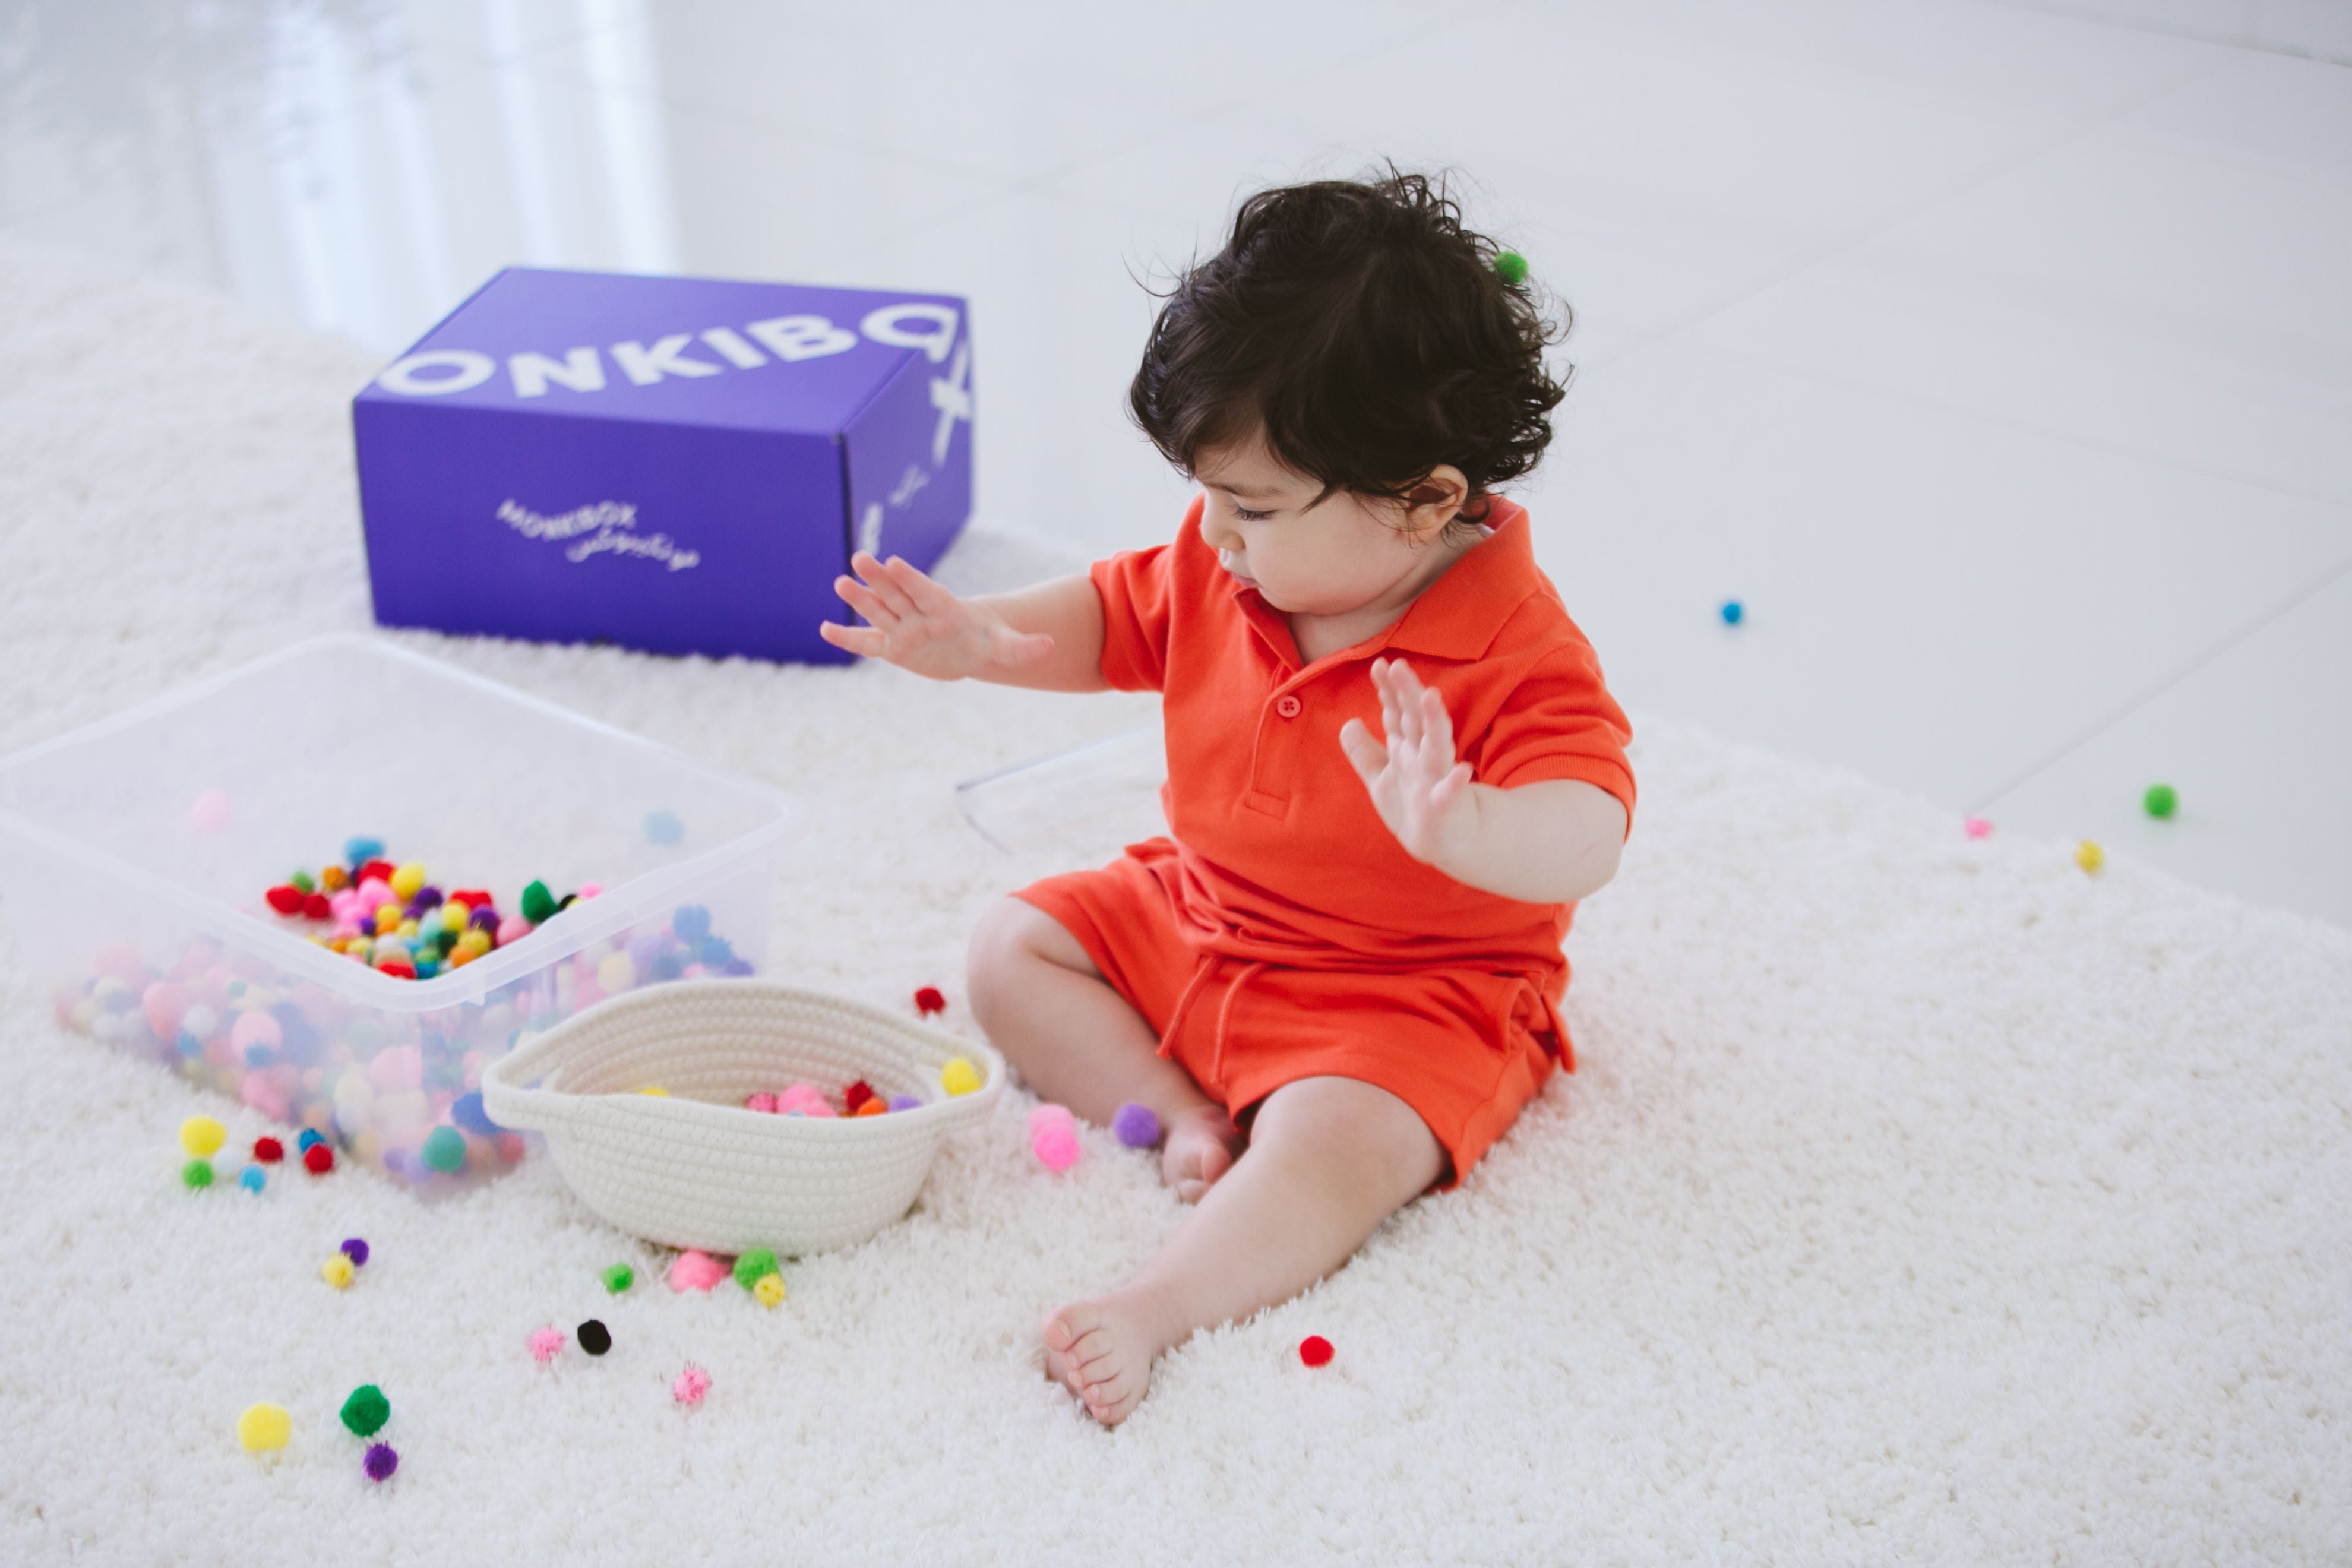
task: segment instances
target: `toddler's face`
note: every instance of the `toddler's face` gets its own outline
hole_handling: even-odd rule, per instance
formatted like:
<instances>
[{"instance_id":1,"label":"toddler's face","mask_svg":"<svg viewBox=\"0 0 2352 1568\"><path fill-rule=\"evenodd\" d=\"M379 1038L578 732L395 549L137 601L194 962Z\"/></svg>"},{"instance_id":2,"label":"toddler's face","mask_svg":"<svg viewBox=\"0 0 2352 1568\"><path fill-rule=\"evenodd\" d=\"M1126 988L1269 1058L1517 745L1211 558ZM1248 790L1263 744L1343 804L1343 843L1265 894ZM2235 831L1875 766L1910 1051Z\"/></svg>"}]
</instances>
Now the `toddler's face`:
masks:
<instances>
[{"instance_id":1,"label":"toddler's face","mask_svg":"<svg viewBox=\"0 0 2352 1568\"><path fill-rule=\"evenodd\" d=\"M1417 508L1340 489L1317 502L1320 483L1286 468L1256 438L1203 454L1192 475L1206 491L1200 527L1202 539L1217 551L1227 572L1256 588L1267 605L1288 614L1344 616L1387 600L1443 563L1430 546L1462 498L1454 492L1450 505ZM1442 468L1434 477L1446 490L1445 475L1458 484L1460 475Z\"/></svg>"}]
</instances>

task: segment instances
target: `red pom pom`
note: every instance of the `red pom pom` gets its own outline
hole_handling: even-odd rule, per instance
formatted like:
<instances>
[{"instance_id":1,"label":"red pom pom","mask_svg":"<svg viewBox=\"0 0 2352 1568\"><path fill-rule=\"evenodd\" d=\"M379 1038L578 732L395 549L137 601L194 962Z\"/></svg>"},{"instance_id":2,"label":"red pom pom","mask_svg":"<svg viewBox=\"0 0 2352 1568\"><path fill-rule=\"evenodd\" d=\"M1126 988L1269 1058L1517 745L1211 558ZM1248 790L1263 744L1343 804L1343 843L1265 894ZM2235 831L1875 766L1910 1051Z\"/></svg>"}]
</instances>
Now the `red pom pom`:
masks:
<instances>
[{"instance_id":1,"label":"red pom pom","mask_svg":"<svg viewBox=\"0 0 2352 1568\"><path fill-rule=\"evenodd\" d=\"M916 992L914 1001L919 1012L925 1016L944 1012L948 1005L943 994L937 987L924 985Z\"/></svg>"},{"instance_id":2,"label":"red pom pom","mask_svg":"<svg viewBox=\"0 0 2352 1568\"><path fill-rule=\"evenodd\" d=\"M252 1151L252 1157L257 1163L276 1163L282 1160L284 1152L281 1142L274 1137L263 1136L255 1142Z\"/></svg>"},{"instance_id":3,"label":"red pom pom","mask_svg":"<svg viewBox=\"0 0 2352 1568\"><path fill-rule=\"evenodd\" d=\"M465 902L470 909L495 908L495 901L490 892L485 889L456 889L446 896L449 900Z\"/></svg>"},{"instance_id":4,"label":"red pom pom","mask_svg":"<svg viewBox=\"0 0 2352 1568\"><path fill-rule=\"evenodd\" d=\"M269 888L264 895L270 907L281 915L291 916L300 912L306 901L306 895L299 889L290 885L281 885Z\"/></svg>"},{"instance_id":5,"label":"red pom pom","mask_svg":"<svg viewBox=\"0 0 2352 1568\"><path fill-rule=\"evenodd\" d=\"M844 1092L845 1110L853 1116L867 1101L876 1098L876 1092L866 1080L860 1079L850 1084Z\"/></svg>"},{"instance_id":6,"label":"red pom pom","mask_svg":"<svg viewBox=\"0 0 2352 1568\"><path fill-rule=\"evenodd\" d=\"M331 1146L323 1141L313 1144L303 1153L302 1162L306 1169L313 1174L322 1174L333 1170L334 1157Z\"/></svg>"},{"instance_id":7,"label":"red pom pom","mask_svg":"<svg viewBox=\"0 0 2352 1568\"><path fill-rule=\"evenodd\" d=\"M331 918L331 905L329 897L325 893L314 892L305 898L303 904L303 913L309 920L322 921Z\"/></svg>"},{"instance_id":8,"label":"red pom pom","mask_svg":"<svg viewBox=\"0 0 2352 1568\"><path fill-rule=\"evenodd\" d=\"M391 862L378 858L365 862L354 875L354 884L363 883L371 878L385 881L388 885L397 868Z\"/></svg>"},{"instance_id":9,"label":"red pom pom","mask_svg":"<svg viewBox=\"0 0 2352 1568\"><path fill-rule=\"evenodd\" d=\"M1302 1341L1298 1348L1298 1354L1303 1363L1311 1368L1328 1364L1333 1358L1335 1349L1328 1340L1318 1335L1310 1335Z\"/></svg>"}]
</instances>

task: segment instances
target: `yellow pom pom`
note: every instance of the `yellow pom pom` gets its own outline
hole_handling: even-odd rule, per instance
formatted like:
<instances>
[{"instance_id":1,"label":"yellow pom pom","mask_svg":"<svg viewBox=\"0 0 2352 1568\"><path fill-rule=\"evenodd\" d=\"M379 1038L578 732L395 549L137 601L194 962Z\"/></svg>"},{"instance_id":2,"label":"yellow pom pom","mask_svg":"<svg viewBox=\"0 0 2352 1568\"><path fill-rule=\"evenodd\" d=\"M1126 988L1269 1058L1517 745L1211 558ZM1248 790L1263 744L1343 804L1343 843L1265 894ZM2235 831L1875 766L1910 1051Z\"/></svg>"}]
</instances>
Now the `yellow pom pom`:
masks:
<instances>
[{"instance_id":1,"label":"yellow pom pom","mask_svg":"<svg viewBox=\"0 0 2352 1568\"><path fill-rule=\"evenodd\" d=\"M348 1287L353 1277L353 1268L350 1258L339 1251L321 1266L320 1276L330 1285L339 1289Z\"/></svg>"},{"instance_id":2,"label":"yellow pom pom","mask_svg":"<svg viewBox=\"0 0 2352 1568\"><path fill-rule=\"evenodd\" d=\"M426 882L426 868L421 862L410 862L398 867L390 880L390 889L404 903L413 899Z\"/></svg>"},{"instance_id":3,"label":"yellow pom pom","mask_svg":"<svg viewBox=\"0 0 2352 1568\"><path fill-rule=\"evenodd\" d=\"M630 989L635 984L635 966L627 952L613 952L604 956L596 965L595 975L599 986L609 994L616 994Z\"/></svg>"},{"instance_id":4,"label":"yellow pom pom","mask_svg":"<svg viewBox=\"0 0 2352 1568\"><path fill-rule=\"evenodd\" d=\"M2103 866L2105 858L2103 849L2096 842L2086 839L2079 843L2075 854L2076 862L2085 873L2095 873Z\"/></svg>"},{"instance_id":5,"label":"yellow pom pom","mask_svg":"<svg viewBox=\"0 0 2352 1568\"><path fill-rule=\"evenodd\" d=\"M642 1087L635 1092L644 1096L665 1098L668 1098L668 1092L666 1088L656 1085Z\"/></svg>"},{"instance_id":6,"label":"yellow pom pom","mask_svg":"<svg viewBox=\"0 0 2352 1568\"><path fill-rule=\"evenodd\" d=\"M240 1444L248 1453L278 1449L285 1447L290 1436L290 1415L284 1407L259 1402L247 1409L237 1419L236 1429Z\"/></svg>"},{"instance_id":7,"label":"yellow pom pom","mask_svg":"<svg viewBox=\"0 0 2352 1568\"><path fill-rule=\"evenodd\" d=\"M388 902L378 907L373 919L373 926L378 934L382 934L396 931L403 918L402 907L394 902Z\"/></svg>"},{"instance_id":8,"label":"yellow pom pom","mask_svg":"<svg viewBox=\"0 0 2352 1568\"><path fill-rule=\"evenodd\" d=\"M763 1307L772 1309L785 1300L786 1290L781 1275L774 1273L761 1275L752 1288L752 1295Z\"/></svg>"},{"instance_id":9,"label":"yellow pom pom","mask_svg":"<svg viewBox=\"0 0 2352 1568\"><path fill-rule=\"evenodd\" d=\"M950 1060L941 1070L941 1084L950 1096L961 1096L972 1092L981 1087L982 1079L974 1065L967 1058L959 1057Z\"/></svg>"},{"instance_id":10,"label":"yellow pom pom","mask_svg":"<svg viewBox=\"0 0 2352 1568\"><path fill-rule=\"evenodd\" d=\"M206 1158L216 1152L225 1144L226 1130L222 1123L210 1116L197 1114L184 1121L179 1131L179 1141L184 1150L193 1157Z\"/></svg>"}]
</instances>

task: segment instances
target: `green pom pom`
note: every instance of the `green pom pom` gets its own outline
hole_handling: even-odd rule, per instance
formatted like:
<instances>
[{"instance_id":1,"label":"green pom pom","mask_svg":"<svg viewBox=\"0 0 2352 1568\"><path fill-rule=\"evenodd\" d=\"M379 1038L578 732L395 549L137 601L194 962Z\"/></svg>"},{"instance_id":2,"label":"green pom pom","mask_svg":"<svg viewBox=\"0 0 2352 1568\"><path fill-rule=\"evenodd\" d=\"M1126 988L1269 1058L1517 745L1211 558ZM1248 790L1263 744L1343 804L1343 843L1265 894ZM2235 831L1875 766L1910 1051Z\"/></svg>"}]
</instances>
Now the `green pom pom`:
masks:
<instances>
[{"instance_id":1,"label":"green pom pom","mask_svg":"<svg viewBox=\"0 0 2352 1568\"><path fill-rule=\"evenodd\" d=\"M535 880L527 885L521 895L520 912L533 925L543 923L559 909L557 901L544 881Z\"/></svg>"},{"instance_id":2,"label":"green pom pom","mask_svg":"<svg viewBox=\"0 0 2352 1568\"><path fill-rule=\"evenodd\" d=\"M341 1407L341 1418L344 1426L356 1436L365 1437L373 1436L383 1426L389 1416L389 1402L379 1388L373 1384L363 1384L355 1389Z\"/></svg>"},{"instance_id":3,"label":"green pom pom","mask_svg":"<svg viewBox=\"0 0 2352 1568\"><path fill-rule=\"evenodd\" d=\"M464 1136L454 1128L444 1125L435 1128L425 1140L422 1151L423 1161L432 1170L446 1173L454 1173L462 1170L466 1163L467 1152Z\"/></svg>"},{"instance_id":4,"label":"green pom pom","mask_svg":"<svg viewBox=\"0 0 2352 1568\"><path fill-rule=\"evenodd\" d=\"M311 875L306 870L298 869L289 877L288 884L307 896L317 890L317 885Z\"/></svg>"},{"instance_id":5,"label":"green pom pom","mask_svg":"<svg viewBox=\"0 0 2352 1568\"><path fill-rule=\"evenodd\" d=\"M2162 784L2149 785L2145 794L2143 803L2147 815L2159 819L2171 817L2178 808L2178 794L2172 785Z\"/></svg>"},{"instance_id":6,"label":"green pom pom","mask_svg":"<svg viewBox=\"0 0 2352 1568\"><path fill-rule=\"evenodd\" d=\"M210 1161L201 1158L194 1158L185 1162L181 1170L181 1179L189 1189L203 1189L210 1186L214 1180L214 1171Z\"/></svg>"},{"instance_id":7,"label":"green pom pom","mask_svg":"<svg viewBox=\"0 0 2352 1568\"><path fill-rule=\"evenodd\" d=\"M1528 271L1528 264L1523 256L1514 251L1499 252L1493 263L1495 271L1508 285L1517 286L1526 279Z\"/></svg>"},{"instance_id":8,"label":"green pom pom","mask_svg":"<svg viewBox=\"0 0 2352 1568\"><path fill-rule=\"evenodd\" d=\"M601 1278L609 1293L619 1294L630 1289L635 1279L633 1268L625 1263L615 1263L602 1271Z\"/></svg>"},{"instance_id":9,"label":"green pom pom","mask_svg":"<svg viewBox=\"0 0 2352 1568\"><path fill-rule=\"evenodd\" d=\"M754 1248L740 1256L733 1266L733 1277L739 1284L749 1290L756 1286L761 1278L780 1272L776 1255L768 1248Z\"/></svg>"}]
</instances>

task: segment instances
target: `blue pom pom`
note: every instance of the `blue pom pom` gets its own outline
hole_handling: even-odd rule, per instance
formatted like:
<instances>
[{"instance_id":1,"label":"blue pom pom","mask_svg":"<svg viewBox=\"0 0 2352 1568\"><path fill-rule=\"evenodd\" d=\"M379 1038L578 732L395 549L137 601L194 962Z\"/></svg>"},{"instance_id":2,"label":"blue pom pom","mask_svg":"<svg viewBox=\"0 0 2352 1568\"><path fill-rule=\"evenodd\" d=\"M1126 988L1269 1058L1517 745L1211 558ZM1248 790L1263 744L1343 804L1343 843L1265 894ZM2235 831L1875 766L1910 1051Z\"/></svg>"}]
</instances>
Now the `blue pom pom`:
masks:
<instances>
[{"instance_id":1,"label":"blue pom pom","mask_svg":"<svg viewBox=\"0 0 2352 1568\"><path fill-rule=\"evenodd\" d=\"M711 917L708 909L698 905L681 905L674 911L671 921L672 932L680 942L691 948L700 944L711 932Z\"/></svg>"},{"instance_id":2,"label":"blue pom pom","mask_svg":"<svg viewBox=\"0 0 2352 1568\"><path fill-rule=\"evenodd\" d=\"M355 868L369 860L380 858L383 854L384 843L381 838L368 836L354 836L347 840L343 847L344 858L347 864Z\"/></svg>"},{"instance_id":3,"label":"blue pom pom","mask_svg":"<svg viewBox=\"0 0 2352 1568\"><path fill-rule=\"evenodd\" d=\"M714 935L702 939L698 951L698 961L710 969L722 969L735 957L731 945L724 939Z\"/></svg>"},{"instance_id":4,"label":"blue pom pom","mask_svg":"<svg viewBox=\"0 0 2352 1568\"><path fill-rule=\"evenodd\" d=\"M204 1053L204 1044L192 1032L183 1029L177 1037L177 1049L181 1056L191 1060L203 1058Z\"/></svg>"},{"instance_id":5,"label":"blue pom pom","mask_svg":"<svg viewBox=\"0 0 2352 1568\"><path fill-rule=\"evenodd\" d=\"M481 1094L478 1091L470 1091L457 1098L450 1106L451 1120L467 1131L484 1136L493 1136L504 1131L487 1115Z\"/></svg>"},{"instance_id":6,"label":"blue pom pom","mask_svg":"<svg viewBox=\"0 0 2352 1568\"><path fill-rule=\"evenodd\" d=\"M1744 617L1744 606L1739 600L1729 600L1723 604L1719 612L1724 624L1727 626L1738 626Z\"/></svg>"},{"instance_id":7,"label":"blue pom pom","mask_svg":"<svg viewBox=\"0 0 2352 1568\"><path fill-rule=\"evenodd\" d=\"M672 845L681 841L685 833L684 823L673 813L667 810L656 810L646 814L643 822L644 836L648 842L656 845Z\"/></svg>"},{"instance_id":8,"label":"blue pom pom","mask_svg":"<svg viewBox=\"0 0 2352 1568\"><path fill-rule=\"evenodd\" d=\"M257 1194L264 1190L267 1181L266 1173L259 1165L247 1165L239 1175L239 1184L246 1191Z\"/></svg>"},{"instance_id":9,"label":"blue pom pom","mask_svg":"<svg viewBox=\"0 0 2352 1568\"><path fill-rule=\"evenodd\" d=\"M684 964L676 954L665 953L656 958L650 967L651 977L656 981L667 981L678 979L683 973Z\"/></svg>"},{"instance_id":10,"label":"blue pom pom","mask_svg":"<svg viewBox=\"0 0 2352 1568\"><path fill-rule=\"evenodd\" d=\"M299 1134L297 1141L298 1152L306 1153L312 1146L324 1142L322 1135L314 1129L305 1129Z\"/></svg>"}]
</instances>

